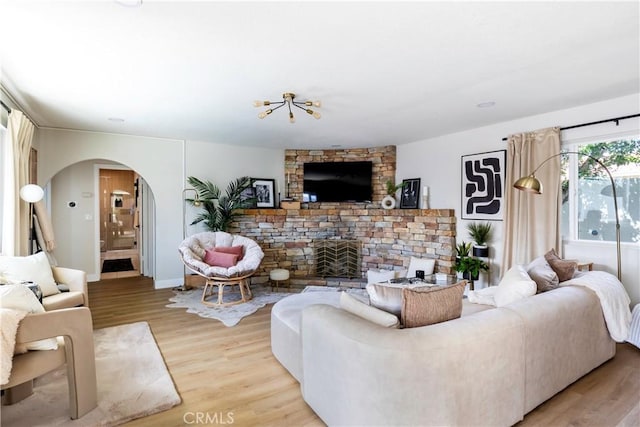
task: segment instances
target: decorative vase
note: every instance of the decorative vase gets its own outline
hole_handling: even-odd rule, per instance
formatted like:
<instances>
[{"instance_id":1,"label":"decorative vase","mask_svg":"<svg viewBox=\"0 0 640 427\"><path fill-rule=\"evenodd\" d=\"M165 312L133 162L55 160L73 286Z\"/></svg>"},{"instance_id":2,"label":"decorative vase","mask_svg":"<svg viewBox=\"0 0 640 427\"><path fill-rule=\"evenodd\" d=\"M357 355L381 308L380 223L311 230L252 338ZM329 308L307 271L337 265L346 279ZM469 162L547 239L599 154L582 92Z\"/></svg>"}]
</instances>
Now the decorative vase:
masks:
<instances>
[{"instance_id":1,"label":"decorative vase","mask_svg":"<svg viewBox=\"0 0 640 427\"><path fill-rule=\"evenodd\" d=\"M382 199L381 204L382 208L385 209L389 210L390 209L394 209L396 205L396 201L394 197L390 195L387 195Z\"/></svg>"}]
</instances>

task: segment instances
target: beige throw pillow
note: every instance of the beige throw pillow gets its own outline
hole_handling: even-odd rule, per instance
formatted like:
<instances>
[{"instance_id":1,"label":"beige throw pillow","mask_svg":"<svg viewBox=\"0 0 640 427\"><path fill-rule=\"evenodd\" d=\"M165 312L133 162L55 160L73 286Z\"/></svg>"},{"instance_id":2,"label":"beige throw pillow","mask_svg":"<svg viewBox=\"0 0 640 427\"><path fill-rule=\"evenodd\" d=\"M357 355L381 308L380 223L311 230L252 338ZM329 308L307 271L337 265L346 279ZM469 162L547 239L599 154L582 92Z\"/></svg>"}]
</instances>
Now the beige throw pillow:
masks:
<instances>
[{"instance_id":1,"label":"beige throw pillow","mask_svg":"<svg viewBox=\"0 0 640 427\"><path fill-rule=\"evenodd\" d=\"M16 282L31 281L40 286L44 297L60 293L53 277L52 270L45 252L40 252L29 256L0 256L0 272L8 281Z\"/></svg>"},{"instance_id":2,"label":"beige throw pillow","mask_svg":"<svg viewBox=\"0 0 640 427\"><path fill-rule=\"evenodd\" d=\"M462 312L462 298L467 282L463 281L454 285L445 287L436 286L432 287L412 288L404 288L402 291L403 296L402 300L401 321L405 328L419 327L446 321L460 317Z\"/></svg>"},{"instance_id":3,"label":"beige throw pillow","mask_svg":"<svg viewBox=\"0 0 640 427\"><path fill-rule=\"evenodd\" d=\"M545 259L556 273L560 282L572 279L575 272L577 268L577 262L570 260L564 260L559 257L555 251L555 249L552 249L544 255Z\"/></svg>"},{"instance_id":4,"label":"beige throw pillow","mask_svg":"<svg viewBox=\"0 0 640 427\"><path fill-rule=\"evenodd\" d=\"M384 327L397 328L399 325L399 319L394 315L364 303L345 292L341 292L340 301L340 307L343 309L364 319Z\"/></svg>"},{"instance_id":5,"label":"beige throw pillow","mask_svg":"<svg viewBox=\"0 0 640 427\"><path fill-rule=\"evenodd\" d=\"M559 287L559 280L557 275L543 256L540 256L532 261L527 267L527 272L531 279L534 280L537 286L537 293L545 292Z\"/></svg>"}]
</instances>

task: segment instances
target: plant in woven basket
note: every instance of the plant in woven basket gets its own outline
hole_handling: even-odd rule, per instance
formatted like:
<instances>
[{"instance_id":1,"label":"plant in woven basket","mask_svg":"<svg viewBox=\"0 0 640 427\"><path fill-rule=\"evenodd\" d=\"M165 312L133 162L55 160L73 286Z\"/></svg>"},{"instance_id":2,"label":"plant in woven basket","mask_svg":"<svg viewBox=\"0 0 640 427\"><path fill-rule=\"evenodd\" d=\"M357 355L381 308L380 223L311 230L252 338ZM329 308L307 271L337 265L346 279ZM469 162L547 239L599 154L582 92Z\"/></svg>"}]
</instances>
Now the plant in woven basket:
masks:
<instances>
[{"instance_id":1,"label":"plant in woven basket","mask_svg":"<svg viewBox=\"0 0 640 427\"><path fill-rule=\"evenodd\" d=\"M243 198L243 192L252 185L251 178L247 177L238 178L228 184L224 194L221 195L221 190L214 184L209 181L203 181L191 175L188 179L189 184L195 189L198 194L198 200L203 211L190 223L193 225L203 222L209 231L225 231L228 227L238 215L237 210L252 207L255 202L255 198ZM186 201L195 206L196 199L186 199Z\"/></svg>"}]
</instances>

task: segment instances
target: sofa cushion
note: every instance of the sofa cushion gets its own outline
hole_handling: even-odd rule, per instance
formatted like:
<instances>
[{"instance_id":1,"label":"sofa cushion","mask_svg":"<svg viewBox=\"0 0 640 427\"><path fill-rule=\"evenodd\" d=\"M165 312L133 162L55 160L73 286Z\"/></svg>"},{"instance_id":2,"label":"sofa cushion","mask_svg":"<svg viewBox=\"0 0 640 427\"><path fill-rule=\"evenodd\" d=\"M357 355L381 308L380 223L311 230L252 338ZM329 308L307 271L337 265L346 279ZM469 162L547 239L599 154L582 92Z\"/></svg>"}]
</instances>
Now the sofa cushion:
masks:
<instances>
[{"instance_id":1,"label":"sofa cushion","mask_svg":"<svg viewBox=\"0 0 640 427\"><path fill-rule=\"evenodd\" d=\"M42 304L46 311L49 311L76 307L84 305L84 293L77 291L69 291L67 292L62 292L58 294L45 297L44 296Z\"/></svg>"},{"instance_id":2,"label":"sofa cushion","mask_svg":"<svg viewBox=\"0 0 640 427\"><path fill-rule=\"evenodd\" d=\"M46 312L35 295L27 286L19 284L14 285L6 285L0 286L0 308L12 309L26 312L30 314L41 313ZM29 350L54 350L58 348L57 340L54 337L27 343L16 343L14 353L23 353Z\"/></svg>"},{"instance_id":3,"label":"sofa cushion","mask_svg":"<svg viewBox=\"0 0 640 427\"><path fill-rule=\"evenodd\" d=\"M559 284L558 274L554 271L546 260L544 256L540 256L532 261L527 267L527 272L531 279L535 281L537 286L537 293L545 292L557 288Z\"/></svg>"},{"instance_id":4,"label":"sofa cushion","mask_svg":"<svg viewBox=\"0 0 640 427\"><path fill-rule=\"evenodd\" d=\"M402 308L401 315L402 323L405 328L410 328L424 326L447 321L460 317L462 312L462 298L467 282L462 281L454 285L443 287L439 286L415 288L406 288L402 289Z\"/></svg>"},{"instance_id":5,"label":"sofa cushion","mask_svg":"<svg viewBox=\"0 0 640 427\"><path fill-rule=\"evenodd\" d=\"M364 319L385 327L397 328L399 325L399 320L395 315L366 304L350 295L345 292L340 292L340 308L341 308Z\"/></svg>"},{"instance_id":6,"label":"sofa cushion","mask_svg":"<svg viewBox=\"0 0 640 427\"><path fill-rule=\"evenodd\" d=\"M425 275L429 275L433 274L434 269L435 265L435 259L429 258L418 258L412 256L410 260L407 277L411 278L416 277L416 270L423 270Z\"/></svg>"},{"instance_id":7,"label":"sofa cushion","mask_svg":"<svg viewBox=\"0 0 640 427\"><path fill-rule=\"evenodd\" d=\"M523 264L514 266L506 272L500 282L494 295L495 304L498 308L512 303L516 301L536 294L537 286L535 282L529 277Z\"/></svg>"},{"instance_id":8,"label":"sofa cushion","mask_svg":"<svg viewBox=\"0 0 640 427\"><path fill-rule=\"evenodd\" d=\"M14 282L30 281L39 285L43 293L43 297L59 293L59 291L56 285L48 259L44 252L40 252L29 256L0 256L0 276L4 276L7 281Z\"/></svg>"},{"instance_id":9,"label":"sofa cushion","mask_svg":"<svg viewBox=\"0 0 640 427\"><path fill-rule=\"evenodd\" d=\"M575 272L577 268L577 262L573 260L564 260L559 257L554 249L552 249L544 255L544 257L551 267L556 273L560 282L572 279Z\"/></svg>"}]
</instances>

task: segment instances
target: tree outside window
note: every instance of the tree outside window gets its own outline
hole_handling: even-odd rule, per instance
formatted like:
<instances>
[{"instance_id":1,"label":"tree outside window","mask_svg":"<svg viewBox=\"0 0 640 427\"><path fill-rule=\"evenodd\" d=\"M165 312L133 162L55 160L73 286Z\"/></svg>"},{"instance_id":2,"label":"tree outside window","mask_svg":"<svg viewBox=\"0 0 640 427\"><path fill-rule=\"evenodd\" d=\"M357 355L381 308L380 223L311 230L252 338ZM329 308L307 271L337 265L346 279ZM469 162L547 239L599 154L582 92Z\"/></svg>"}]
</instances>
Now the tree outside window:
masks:
<instances>
[{"instance_id":1,"label":"tree outside window","mask_svg":"<svg viewBox=\"0 0 640 427\"><path fill-rule=\"evenodd\" d=\"M575 240L615 241L615 214L612 187L607 174L601 166L585 155L593 156L603 162L611 173L615 181L622 242L640 242L640 137L576 145L566 149L573 151L577 151L586 156L569 154L562 156L562 230L564 239ZM571 185L572 181L578 185Z\"/></svg>"}]
</instances>

